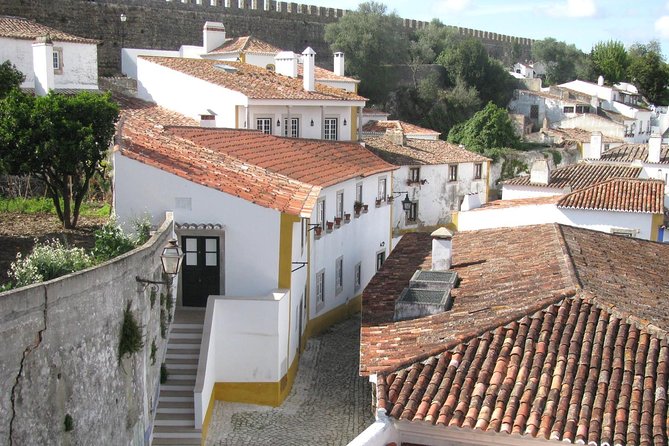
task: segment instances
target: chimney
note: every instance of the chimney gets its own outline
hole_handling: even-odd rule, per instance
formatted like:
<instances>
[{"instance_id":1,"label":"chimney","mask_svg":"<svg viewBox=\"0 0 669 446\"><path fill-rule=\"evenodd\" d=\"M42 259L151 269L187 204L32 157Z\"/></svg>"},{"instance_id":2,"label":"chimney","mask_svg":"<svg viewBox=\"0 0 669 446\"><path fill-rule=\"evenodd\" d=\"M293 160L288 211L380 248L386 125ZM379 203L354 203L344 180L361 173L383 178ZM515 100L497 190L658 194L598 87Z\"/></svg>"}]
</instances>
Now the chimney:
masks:
<instances>
[{"instance_id":1,"label":"chimney","mask_svg":"<svg viewBox=\"0 0 669 446\"><path fill-rule=\"evenodd\" d=\"M315 51L311 47L307 47L302 54L303 56L303 83L305 91L315 91Z\"/></svg>"},{"instance_id":2,"label":"chimney","mask_svg":"<svg viewBox=\"0 0 669 446\"><path fill-rule=\"evenodd\" d=\"M550 181L550 169L548 163L545 159L540 159L533 162L531 169L530 176L530 183L535 184L548 185Z\"/></svg>"},{"instance_id":3,"label":"chimney","mask_svg":"<svg viewBox=\"0 0 669 446\"><path fill-rule=\"evenodd\" d=\"M293 78L296 78L298 74L298 64L297 57L295 53L291 51L283 51L278 53L275 57L275 72L279 74Z\"/></svg>"},{"instance_id":4,"label":"chimney","mask_svg":"<svg viewBox=\"0 0 669 446\"><path fill-rule=\"evenodd\" d=\"M41 96L47 95L49 91L54 89L55 82L54 77L54 57L53 44L49 36L38 37L32 45L33 53L33 64L35 87L35 91L36 95Z\"/></svg>"},{"instance_id":5,"label":"chimney","mask_svg":"<svg viewBox=\"0 0 669 446\"><path fill-rule=\"evenodd\" d=\"M462 211L468 211L474 209L481 208L481 201L478 193L474 192L464 196L460 209Z\"/></svg>"},{"instance_id":6,"label":"chimney","mask_svg":"<svg viewBox=\"0 0 669 446\"><path fill-rule=\"evenodd\" d=\"M204 50L207 54L220 46L225 42L226 38L226 34L224 25L220 22L211 22L207 21L204 25L203 32L203 44Z\"/></svg>"},{"instance_id":7,"label":"chimney","mask_svg":"<svg viewBox=\"0 0 669 446\"><path fill-rule=\"evenodd\" d=\"M216 127L216 117L215 113L209 110L205 110L199 114L200 116L200 126L209 128Z\"/></svg>"},{"instance_id":8,"label":"chimney","mask_svg":"<svg viewBox=\"0 0 669 446\"><path fill-rule=\"evenodd\" d=\"M597 83L598 86L604 86L604 78L601 74L598 78Z\"/></svg>"},{"instance_id":9,"label":"chimney","mask_svg":"<svg viewBox=\"0 0 669 446\"><path fill-rule=\"evenodd\" d=\"M591 136L589 148L585 156L586 159L590 159L597 160L601 159L602 149L602 132L592 132Z\"/></svg>"},{"instance_id":10,"label":"chimney","mask_svg":"<svg viewBox=\"0 0 669 446\"><path fill-rule=\"evenodd\" d=\"M431 233L432 239L432 271L445 271L450 269L452 260L452 241L453 233L444 227L442 227Z\"/></svg>"},{"instance_id":11,"label":"chimney","mask_svg":"<svg viewBox=\"0 0 669 446\"><path fill-rule=\"evenodd\" d=\"M335 75L340 76L345 76L345 62L344 53L342 52L337 52L335 53L334 54L334 71Z\"/></svg>"},{"instance_id":12,"label":"chimney","mask_svg":"<svg viewBox=\"0 0 669 446\"><path fill-rule=\"evenodd\" d=\"M649 138L648 145L648 152L647 163L660 163L662 138L659 134L654 134Z\"/></svg>"},{"instance_id":13,"label":"chimney","mask_svg":"<svg viewBox=\"0 0 669 446\"><path fill-rule=\"evenodd\" d=\"M390 128L385 131L385 137L394 144L402 146L406 146L406 137L404 133L401 129L397 128Z\"/></svg>"}]
</instances>

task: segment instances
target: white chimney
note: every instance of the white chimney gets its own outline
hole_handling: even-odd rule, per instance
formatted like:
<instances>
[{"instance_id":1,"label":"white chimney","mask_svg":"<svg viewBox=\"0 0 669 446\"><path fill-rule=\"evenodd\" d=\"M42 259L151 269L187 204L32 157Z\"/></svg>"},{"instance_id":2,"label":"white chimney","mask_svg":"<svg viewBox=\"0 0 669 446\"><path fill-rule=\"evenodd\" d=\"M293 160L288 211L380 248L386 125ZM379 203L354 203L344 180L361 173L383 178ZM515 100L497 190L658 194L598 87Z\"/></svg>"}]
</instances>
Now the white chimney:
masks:
<instances>
[{"instance_id":1,"label":"white chimney","mask_svg":"<svg viewBox=\"0 0 669 446\"><path fill-rule=\"evenodd\" d=\"M53 90L55 85L54 74L54 54L52 41L49 36L38 37L32 45L33 53L33 64L35 87L35 91L36 95L41 96L47 95L49 91ZM61 65L64 62L60 61Z\"/></svg>"},{"instance_id":2,"label":"white chimney","mask_svg":"<svg viewBox=\"0 0 669 446\"><path fill-rule=\"evenodd\" d=\"M303 57L303 85L305 91L315 91L315 57L316 53L311 47L307 47L302 53Z\"/></svg>"},{"instance_id":3,"label":"white chimney","mask_svg":"<svg viewBox=\"0 0 669 446\"><path fill-rule=\"evenodd\" d=\"M659 134L654 134L649 138L648 145L648 152L647 163L660 163L662 138Z\"/></svg>"},{"instance_id":4,"label":"white chimney","mask_svg":"<svg viewBox=\"0 0 669 446\"><path fill-rule=\"evenodd\" d=\"M460 208L461 211L468 211L474 209L481 208L481 201L478 193L474 192L464 196L463 201Z\"/></svg>"},{"instance_id":5,"label":"white chimney","mask_svg":"<svg viewBox=\"0 0 669 446\"><path fill-rule=\"evenodd\" d=\"M283 51L278 53L275 57L275 72L282 75L294 78L296 78L298 74L298 63L297 56L294 52L290 51Z\"/></svg>"},{"instance_id":6,"label":"white chimney","mask_svg":"<svg viewBox=\"0 0 669 446\"><path fill-rule=\"evenodd\" d=\"M540 159L533 162L530 173L530 184L537 184L548 185L550 181L550 169L548 163L545 159Z\"/></svg>"},{"instance_id":7,"label":"white chimney","mask_svg":"<svg viewBox=\"0 0 669 446\"><path fill-rule=\"evenodd\" d=\"M588 159L598 160L601 159L602 149L602 132L592 132L589 147L585 154L585 158Z\"/></svg>"},{"instance_id":8,"label":"white chimney","mask_svg":"<svg viewBox=\"0 0 669 446\"><path fill-rule=\"evenodd\" d=\"M200 116L200 126L203 127L207 127L209 128L216 127L216 117L215 113L209 110L205 110L199 114Z\"/></svg>"},{"instance_id":9,"label":"white chimney","mask_svg":"<svg viewBox=\"0 0 669 446\"><path fill-rule=\"evenodd\" d=\"M226 36L225 28L222 22L211 22L207 21L204 25L203 32L203 43L204 51L208 53L221 46L225 42Z\"/></svg>"},{"instance_id":10,"label":"white chimney","mask_svg":"<svg viewBox=\"0 0 669 446\"><path fill-rule=\"evenodd\" d=\"M385 132L385 137L394 144L401 146L406 146L406 136L402 130L398 128L388 128Z\"/></svg>"},{"instance_id":11,"label":"white chimney","mask_svg":"<svg viewBox=\"0 0 669 446\"><path fill-rule=\"evenodd\" d=\"M604 86L604 78L601 74L598 78L597 83L598 86Z\"/></svg>"},{"instance_id":12,"label":"white chimney","mask_svg":"<svg viewBox=\"0 0 669 446\"><path fill-rule=\"evenodd\" d=\"M453 233L444 227L442 227L431 233L432 239L432 271L445 271L450 269L452 261L452 241Z\"/></svg>"},{"instance_id":13,"label":"white chimney","mask_svg":"<svg viewBox=\"0 0 669 446\"><path fill-rule=\"evenodd\" d=\"M334 55L334 73L338 76L345 76L345 62L344 53L342 52L335 52Z\"/></svg>"}]
</instances>

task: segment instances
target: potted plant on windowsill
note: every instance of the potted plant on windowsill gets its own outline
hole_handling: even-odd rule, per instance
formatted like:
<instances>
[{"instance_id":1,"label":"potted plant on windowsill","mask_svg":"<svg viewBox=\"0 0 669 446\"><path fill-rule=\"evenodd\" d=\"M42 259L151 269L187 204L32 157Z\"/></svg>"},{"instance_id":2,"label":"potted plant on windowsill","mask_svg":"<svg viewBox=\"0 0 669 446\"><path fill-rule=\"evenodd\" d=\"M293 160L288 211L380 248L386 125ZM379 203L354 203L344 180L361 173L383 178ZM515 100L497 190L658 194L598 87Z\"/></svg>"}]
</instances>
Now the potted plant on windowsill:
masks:
<instances>
[{"instance_id":1,"label":"potted plant on windowsill","mask_svg":"<svg viewBox=\"0 0 669 446\"><path fill-rule=\"evenodd\" d=\"M364 204L362 209L362 213L367 213L368 211L368 205L366 204Z\"/></svg>"},{"instance_id":2,"label":"potted plant on windowsill","mask_svg":"<svg viewBox=\"0 0 669 446\"><path fill-rule=\"evenodd\" d=\"M351 214L349 213L345 213L344 216L344 223L349 223L351 220Z\"/></svg>"},{"instance_id":3,"label":"potted plant on windowsill","mask_svg":"<svg viewBox=\"0 0 669 446\"><path fill-rule=\"evenodd\" d=\"M382 199L381 198L377 198L375 201L375 205L377 208L381 206Z\"/></svg>"},{"instance_id":4,"label":"potted plant on windowsill","mask_svg":"<svg viewBox=\"0 0 669 446\"><path fill-rule=\"evenodd\" d=\"M326 223L326 232L332 232L334 224L334 222L328 221Z\"/></svg>"},{"instance_id":5,"label":"potted plant on windowsill","mask_svg":"<svg viewBox=\"0 0 669 446\"><path fill-rule=\"evenodd\" d=\"M355 215L355 217L359 217L360 214L363 207L363 203L359 201L355 201L353 206Z\"/></svg>"},{"instance_id":6,"label":"potted plant on windowsill","mask_svg":"<svg viewBox=\"0 0 669 446\"><path fill-rule=\"evenodd\" d=\"M394 201L394 196L391 195L386 198L387 203L392 204Z\"/></svg>"},{"instance_id":7,"label":"potted plant on windowsill","mask_svg":"<svg viewBox=\"0 0 669 446\"><path fill-rule=\"evenodd\" d=\"M322 229L324 229L320 226L315 226L314 229L314 233L316 238L320 238L320 237L322 233Z\"/></svg>"},{"instance_id":8,"label":"potted plant on windowsill","mask_svg":"<svg viewBox=\"0 0 669 446\"><path fill-rule=\"evenodd\" d=\"M335 228L337 228L341 226L342 217L335 217Z\"/></svg>"}]
</instances>

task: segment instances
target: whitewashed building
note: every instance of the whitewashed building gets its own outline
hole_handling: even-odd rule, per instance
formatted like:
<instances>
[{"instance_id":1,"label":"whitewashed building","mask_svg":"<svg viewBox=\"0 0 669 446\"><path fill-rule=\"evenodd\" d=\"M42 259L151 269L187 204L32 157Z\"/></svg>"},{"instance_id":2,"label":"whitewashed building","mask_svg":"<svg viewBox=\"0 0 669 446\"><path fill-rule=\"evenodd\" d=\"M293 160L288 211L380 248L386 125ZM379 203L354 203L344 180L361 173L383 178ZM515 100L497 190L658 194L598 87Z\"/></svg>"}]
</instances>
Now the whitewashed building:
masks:
<instances>
[{"instance_id":1,"label":"whitewashed building","mask_svg":"<svg viewBox=\"0 0 669 446\"><path fill-rule=\"evenodd\" d=\"M183 306L208 306L202 354L195 391L195 427L205 426L216 399L276 405L288 394L295 375L299 354L306 338L359 309L362 290L384 261L390 249L391 207L384 202L379 208L373 205L381 190L390 197L393 167L357 143L284 138L249 130L203 128L195 121L159 107L134 100L125 104L119 138L114 153L114 213L124 223L146 214L157 220L167 209L174 212L176 231L185 254L177 303ZM365 205L360 210L353 207L357 200Z\"/></svg>"},{"instance_id":2,"label":"whitewashed building","mask_svg":"<svg viewBox=\"0 0 669 446\"><path fill-rule=\"evenodd\" d=\"M393 176L393 189L396 195L393 205L393 230L396 237L406 230L413 230L451 223L454 212L466 207L487 202L488 198L488 180L491 160L461 147L441 140L415 139L410 138L401 130L390 128L384 136L367 137L363 140L367 148L386 161L399 167ZM405 212L403 205L406 200L410 201L410 209Z\"/></svg>"},{"instance_id":3,"label":"whitewashed building","mask_svg":"<svg viewBox=\"0 0 669 446\"><path fill-rule=\"evenodd\" d=\"M80 37L18 17L0 16L0 63L9 60L26 77L20 88L42 95L52 90L60 92L73 92L79 90L98 90L97 46L100 42L96 40Z\"/></svg>"}]
</instances>

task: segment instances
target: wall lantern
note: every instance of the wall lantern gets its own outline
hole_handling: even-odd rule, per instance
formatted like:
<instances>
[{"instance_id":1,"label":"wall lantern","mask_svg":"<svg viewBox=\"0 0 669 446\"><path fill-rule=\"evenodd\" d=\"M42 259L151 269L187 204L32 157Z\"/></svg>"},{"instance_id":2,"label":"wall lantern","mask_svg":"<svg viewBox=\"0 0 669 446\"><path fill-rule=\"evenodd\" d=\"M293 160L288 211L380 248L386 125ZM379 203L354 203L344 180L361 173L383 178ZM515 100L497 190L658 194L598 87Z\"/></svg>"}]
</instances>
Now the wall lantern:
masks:
<instances>
[{"instance_id":1,"label":"wall lantern","mask_svg":"<svg viewBox=\"0 0 669 446\"><path fill-rule=\"evenodd\" d=\"M412 205L412 201L409 199L408 194L407 192L405 196L405 197L402 201L402 207L404 211L408 213L411 209Z\"/></svg>"},{"instance_id":2,"label":"wall lantern","mask_svg":"<svg viewBox=\"0 0 669 446\"><path fill-rule=\"evenodd\" d=\"M345 126L347 126L347 121L344 117L343 124Z\"/></svg>"},{"instance_id":3,"label":"wall lantern","mask_svg":"<svg viewBox=\"0 0 669 446\"><path fill-rule=\"evenodd\" d=\"M174 277L179 273L184 255L176 240L172 239L168 243L164 248L160 257L163 273L167 278L163 281L155 281L141 278L136 275L136 282L143 284L143 291L149 286L151 286L153 290L158 291L158 285L165 285L170 286Z\"/></svg>"},{"instance_id":4,"label":"wall lantern","mask_svg":"<svg viewBox=\"0 0 669 446\"><path fill-rule=\"evenodd\" d=\"M280 121L281 120L277 119L277 124L276 122L277 127L280 127Z\"/></svg>"},{"instance_id":5,"label":"wall lantern","mask_svg":"<svg viewBox=\"0 0 669 446\"><path fill-rule=\"evenodd\" d=\"M314 121L315 120L311 119L310 124L311 127L315 126L314 125Z\"/></svg>"},{"instance_id":6,"label":"wall lantern","mask_svg":"<svg viewBox=\"0 0 669 446\"><path fill-rule=\"evenodd\" d=\"M121 22L125 22L127 21L127 17L123 12L120 16L120 20Z\"/></svg>"}]
</instances>

